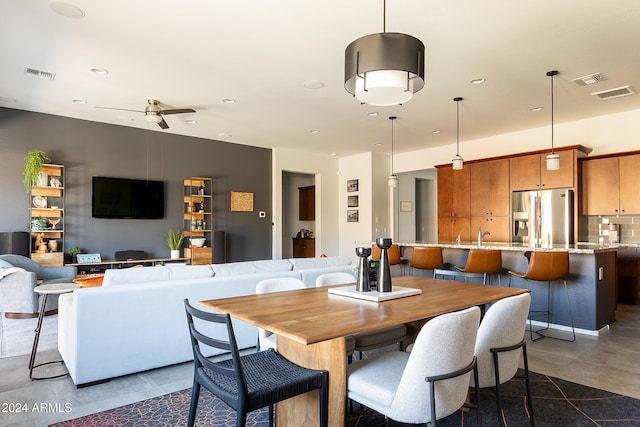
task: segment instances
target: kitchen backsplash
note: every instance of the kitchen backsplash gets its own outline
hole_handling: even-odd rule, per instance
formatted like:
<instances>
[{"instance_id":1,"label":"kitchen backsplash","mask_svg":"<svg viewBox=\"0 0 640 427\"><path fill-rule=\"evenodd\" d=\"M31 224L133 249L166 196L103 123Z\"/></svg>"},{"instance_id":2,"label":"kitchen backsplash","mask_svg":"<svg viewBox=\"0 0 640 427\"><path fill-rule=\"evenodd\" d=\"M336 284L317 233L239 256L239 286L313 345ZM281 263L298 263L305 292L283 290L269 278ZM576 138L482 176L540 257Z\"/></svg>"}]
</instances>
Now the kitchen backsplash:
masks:
<instances>
[{"instance_id":1,"label":"kitchen backsplash","mask_svg":"<svg viewBox=\"0 0 640 427\"><path fill-rule=\"evenodd\" d=\"M599 242L608 243L615 240L617 234L617 243L627 243L640 244L640 216L581 216L579 219L579 236L578 241L583 242Z\"/></svg>"}]
</instances>

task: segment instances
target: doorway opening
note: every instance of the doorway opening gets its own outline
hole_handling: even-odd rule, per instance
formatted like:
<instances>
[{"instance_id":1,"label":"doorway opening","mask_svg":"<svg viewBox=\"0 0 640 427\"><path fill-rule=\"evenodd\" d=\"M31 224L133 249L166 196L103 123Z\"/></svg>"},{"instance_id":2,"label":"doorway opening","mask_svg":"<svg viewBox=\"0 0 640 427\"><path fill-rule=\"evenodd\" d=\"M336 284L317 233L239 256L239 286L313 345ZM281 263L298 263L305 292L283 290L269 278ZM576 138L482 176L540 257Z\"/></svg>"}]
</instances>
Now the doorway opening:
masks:
<instances>
[{"instance_id":1,"label":"doorway opening","mask_svg":"<svg viewBox=\"0 0 640 427\"><path fill-rule=\"evenodd\" d=\"M305 257L315 257L315 251L316 214L315 205L315 175L295 172L283 171L282 182L283 205L282 210L282 259L294 257L294 243L297 243L296 250L296 255L300 256L304 252ZM296 242L296 238L302 238L306 240Z\"/></svg>"}]
</instances>

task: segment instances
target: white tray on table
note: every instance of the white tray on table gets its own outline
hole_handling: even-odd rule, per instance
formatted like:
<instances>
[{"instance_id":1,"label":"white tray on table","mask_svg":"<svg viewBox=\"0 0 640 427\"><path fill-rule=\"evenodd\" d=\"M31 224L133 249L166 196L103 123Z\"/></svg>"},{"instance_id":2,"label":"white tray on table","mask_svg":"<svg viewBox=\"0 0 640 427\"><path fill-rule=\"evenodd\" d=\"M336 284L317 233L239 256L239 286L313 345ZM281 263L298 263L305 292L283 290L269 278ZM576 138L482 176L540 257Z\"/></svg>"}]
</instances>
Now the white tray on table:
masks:
<instances>
[{"instance_id":1,"label":"white tray on table","mask_svg":"<svg viewBox=\"0 0 640 427\"><path fill-rule=\"evenodd\" d=\"M370 301L379 302L400 298L422 294L422 289L395 286L392 286L392 292L380 292L376 291L360 292L356 291L356 285L351 285L349 286L329 288L328 293L332 294L355 298L362 299Z\"/></svg>"}]
</instances>

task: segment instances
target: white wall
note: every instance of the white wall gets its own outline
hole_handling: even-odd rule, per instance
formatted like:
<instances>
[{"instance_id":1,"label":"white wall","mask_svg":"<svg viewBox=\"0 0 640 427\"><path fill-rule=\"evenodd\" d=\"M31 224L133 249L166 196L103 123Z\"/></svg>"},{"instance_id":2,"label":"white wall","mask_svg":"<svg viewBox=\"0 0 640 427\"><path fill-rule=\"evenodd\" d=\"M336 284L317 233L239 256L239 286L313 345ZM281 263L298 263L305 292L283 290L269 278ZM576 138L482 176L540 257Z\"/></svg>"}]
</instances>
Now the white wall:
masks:
<instances>
[{"instance_id":1,"label":"white wall","mask_svg":"<svg viewBox=\"0 0 640 427\"><path fill-rule=\"evenodd\" d=\"M316 255L324 254L328 256L335 256L339 254L338 204L337 190L338 186L338 160L330 156L313 155L308 152L280 149L273 149L272 154L272 162L273 166L272 175L274 197L272 203L272 210L274 214L272 218L273 226L273 235L272 251L274 259L289 258L291 254L283 253L282 243L283 229L283 207L282 181L283 171L315 175L316 197L316 219L315 223Z\"/></svg>"}]
</instances>

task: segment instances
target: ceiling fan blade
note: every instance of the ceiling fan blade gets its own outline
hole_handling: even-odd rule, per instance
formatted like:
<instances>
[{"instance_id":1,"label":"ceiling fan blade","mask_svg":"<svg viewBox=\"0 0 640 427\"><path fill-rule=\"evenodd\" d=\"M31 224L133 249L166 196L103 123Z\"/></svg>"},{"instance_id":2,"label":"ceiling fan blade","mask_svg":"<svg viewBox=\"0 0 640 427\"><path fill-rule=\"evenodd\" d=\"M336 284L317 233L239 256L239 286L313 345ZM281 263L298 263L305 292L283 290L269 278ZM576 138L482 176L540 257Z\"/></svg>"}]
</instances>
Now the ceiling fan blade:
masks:
<instances>
[{"instance_id":1,"label":"ceiling fan blade","mask_svg":"<svg viewBox=\"0 0 640 427\"><path fill-rule=\"evenodd\" d=\"M101 109L117 110L122 111L129 111L143 113L146 111L142 110L137 110L120 108L110 107L103 107L97 106L94 108Z\"/></svg>"},{"instance_id":2,"label":"ceiling fan blade","mask_svg":"<svg viewBox=\"0 0 640 427\"><path fill-rule=\"evenodd\" d=\"M193 109L189 108L187 109L176 109L162 110L161 109L160 114L165 115L171 114L188 113L193 113L197 112Z\"/></svg>"},{"instance_id":3,"label":"ceiling fan blade","mask_svg":"<svg viewBox=\"0 0 640 427\"><path fill-rule=\"evenodd\" d=\"M161 128L162 129L168 129L169 127L166 121L165 121L163 117L162 119L158 124Z\"/></svg>"}]
</instances>

